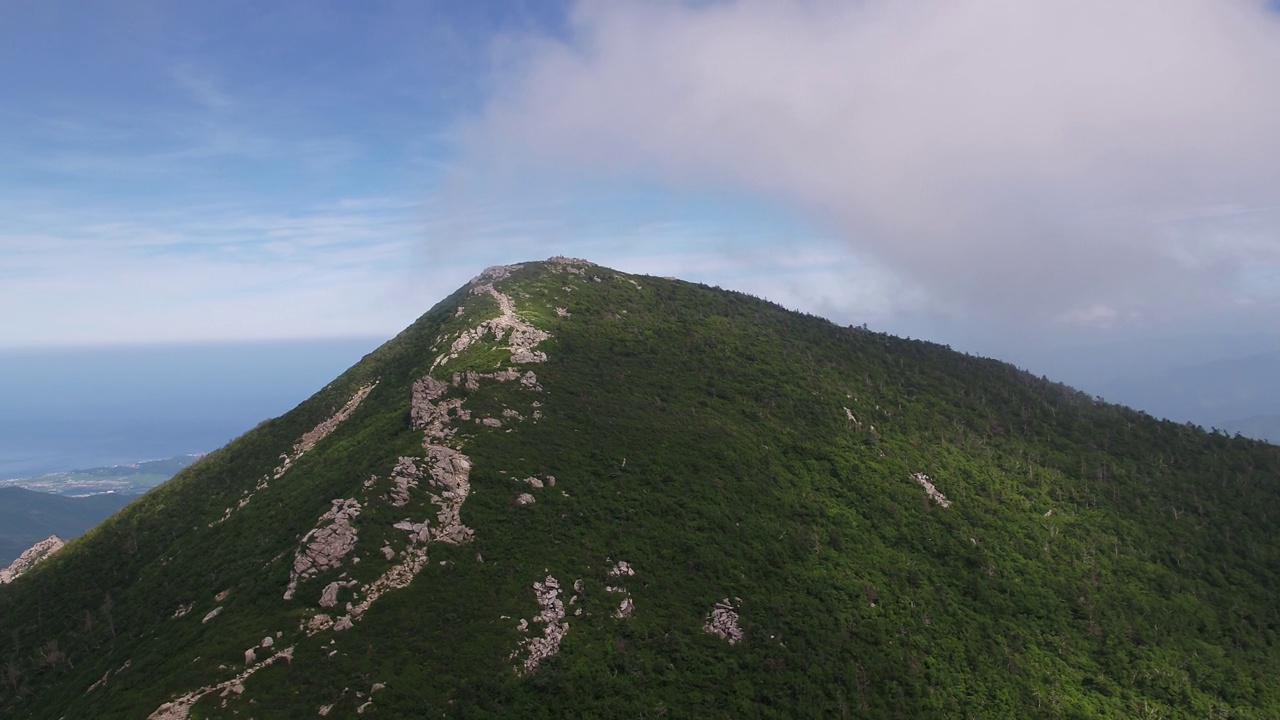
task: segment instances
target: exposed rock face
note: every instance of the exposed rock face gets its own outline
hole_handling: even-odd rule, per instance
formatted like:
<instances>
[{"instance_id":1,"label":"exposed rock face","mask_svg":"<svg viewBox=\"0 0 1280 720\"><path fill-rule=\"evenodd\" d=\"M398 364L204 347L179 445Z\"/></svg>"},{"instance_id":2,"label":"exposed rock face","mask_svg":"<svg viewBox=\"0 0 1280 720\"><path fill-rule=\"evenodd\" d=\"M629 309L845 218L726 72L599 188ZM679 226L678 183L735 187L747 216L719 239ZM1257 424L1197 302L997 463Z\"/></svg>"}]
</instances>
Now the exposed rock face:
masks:
<instances>
[{"instance_id":1,"label":"exposed rock face","mask_svg":"<svg viewBox=\"0 0 1280 720\"><path fill-rule=\"evenodd\" d=\"M732 645L743 640L744 634L738 624L739 617L729 599L725 598L724 600L716 603L711 613L706 617L703 627L705 632L716 635L727 641Z\"/></svg>"},{"instance_id":2,"label":"exposed rock face","mask_svg":"<svg viewBox=\"0 0 1280 720\"><path fill-rule=\"evenodd\" d=\"M466 398L447 397L451 388L464 387L469 391L479 390L483 381L520 382L522 388L541 391L535 374L508 368L488 373L469 371L454 373L448 383L428 374L415 382L410 391L410 416L412 427L423 432L424 458L400 457L391 473L392 489L387 497L395 508L413 503L414 491L425 480L432 489L427 498L437 509L435 521L406 518L391 526L408 534L406 546L400 551L385 543L379 551L387 561L398 561L373 582L356 589L359 604L346 603L346 614L335 617L320 612L300 626L309 635L328 630L340 631L351 627L385 592L407 586L428 563L428 546L435 542L459 544L471 541L475 532L461 522L461 510L470 492L471 459L461 451L456 422L471 420L471 412L463 407ZM499 341L508 333L513 362L539 362L546 356L533 348L550 335L517 318L511 298L493 288L493 282L509 275L511 267L490 268L473 280L472 294L489 294L497 300L502 314L461 334L450 346L450 351L435 358L433 368L455 357L472 343L492 333ZM337 566L355 543L354 529L349 535L351 547L341 543L335 556L319 553L319 561L302 559L311 557L310 544L322 535L334 541L348 535L324 530L323 518L313 537L309 534L295 560L295 573L285 597L290 600L299 580ZM340 590L358 583L334 581L325 586L318 603L322 608L336 607ZM495 418L482 418L477 421L485 427L501 427L501 421ZM503 416L520 419L518 411ZM340 526L336 517L327 527ZM364 486L368 491L373 481Z\"/></svg>"},{"instance_id":3,"label":"exposed rock face","mask_svg":"<svg viewBox=\"0 0 1280 720\"><path fill-rule=\"evenodd\" d=\"M296 552L289 585L284 596L285 600L292 599L299 581L339 566L344 556L354 549L357 539L356 529L351 525L351 520L360 515L360 503L354 499L337 499L332 501L332 508L321 517L316 528L303 537L300 548Z\"/></svg>"},{"instance_id":4,"label":"exposed rock face","mask_svg":"<svg viewBox=\"0 0 1280 720\"><path fill-rule=\"evenodd\" d=\"M506 335L512 363L517 364L545 362L546 354L535 349L540 342L551 337L548 333L519 318L511 298L495 289L493 282L507 277L512 269L508 266L496 266L488 269L472 281L471 295L490 294L499 305L500 313L497 317L486 320L475 327L462 332L451 344L449 350L436 358L432 366L433 370L438 366L456 358L472 344L492 335L493 339L500 342Z\"/></svg>"},{"instance_id":5,"label":"exposed rock face","mask_svg":"<svg viewBox=\"0 0 1280 720\"><path fill-rule=\"evenodd\" d=\"M560 585L554 577L548 575L543 582L535 582L533 586L541 612L534 618L534 622L544 624L543 635L524 639L519 645L529 653L521 665L524 672L534 672L543 660L557 653L561 642L569 629L568 623L563 622L565 615L564 606L560 598Z\"/></svg>"},{"instance_id":6,"label":"exposed rock face","mask_svg":"<svg viewBox=\"0 0 1280 720\"><path fill-rule=\"evenodd\" d=\"M8 584L59 550L64 546L64 542L54 534L36 543L26 550L6 568L0 571L0 584Z\"/></svg>"},{"instance_id":7,"label":"exposed rock face","mask_svg":"<svg viewBox=\"0 0 1280 720\"><path fill-rule=\"evenodd\" d=\"M438 527L432 532L431 539L437 541L458 544L469 541L474 535L473 530L462 524L460 516L461 508L470 492L469 475L471 468L470 458L459 451L444 445L428 445L426 449L432 463L431 474L432 482L442 492L431 495L431 502L438 506L437 519Z\"/></svg>"},{"instance_id":8,"label":"exposed rock face","mask_svg":"<svg viewBox=\"0 0 1280 720\"><path fill-rule=\"evenodd\" d=\"M422 472L417 466L413 457L400 457L392 473L392 478L393 487L390 494L392 506L401 507L408 503L410 498L410 489L417 486L418 481L422 479Z\"/></svg>"},{"instance_id":9,"label":"exposed rock face","mask_svg":"<svg viewBox=\"0 0 1280 720\"><path fill-rule=\"evenodd\" d=\"M629 597L624 598L615 614L615 618L622 619L629 617L633 614L635 607L633 600Z\"/></svg>"},{"instance_id":10,"label":"exposed rock face","mask_svg":"<svg viewBox=\"0 0 1280 720\"><path fill-rule=\"evenodd\" d=\"M406 587L427 564L427 545L432 542L459 544L470 541L475 533L461 522L460 511L470 491L469 477L471 462L469 457L445 443L454 437L456 430L451 425L451 413L461 417L461 399L442 399L450 385L427 375L415 383L411 392L411 419L414 427L423 431L423 443L429 470L426 475L418 471L418 479L425 479L438 491L429 495L430 502L437 506L436 523L406 519L394 524L394 528L409 533L408 545L399 555L400 561L363 589L364 598L358 605L348 606L348 613L335 620L324 614L313 617L305 629L310 634L329 629L340 631L349 628L387 591ZM401 458L397 466L407 472L393 474L408 475L407 466L418 467L413 458ZM388 561L397 557L394 548L385 545L381 551Z\"/></svg>"},{"instance_id":11,"label":"exposed rock face","mask_svg":"<svg viewBox=\"0 0 1280 720\"><path fill-rule=\"evenodd\" d=\"M911 478L924 488L929 498L942 507L947 508L951 507L951 502L932 484L931 478L923 473L912 473Z\"/></svg>"},{"instance_id":12,"label":"exposed rock face","mask_svg":"<svg viewBox=\"0 0 1280 720\"><path fill-rule=\"evenodd\" d=\"M453 374L450 382L426 375L413 384L409 397L411 427L422 432L422 457L400 456L388 476L389 488L372 474L354 497L334 499L332 506L298 544L284 598L293 599L301 582L318 576L326 578L312 611L299 622L298 631L307 636L350 629L384 593L408 586L428 564L428 548L432 542L459 544L471 541L475 532L461 522L461 509L469 494L472 463L458 437L459 422L471 422L471 411L464 407L466 397L448 397L453 389L479 390L486 382L517 382L522 390L542 391L535 373L507 367L484 373L472 370ZM500 315L460 334L448 344L449 350L435 359L433 368L455 357L475 341L491 337L507 344L513 364L545 361L546 356L535 347L550 335L519 318L513 300L492 286L509 275L511 268L500 266L486 271L473 282L472 295L489 295L497 301ZM527 673L556 652L568 627L557 581L551 576L533 585L542 611L533 621L542 625L542 635L527 638L520 651L526 655L520 666ZM219 684L198 689L161 706L152 716L156 720L183 720L194 704L210 692L241 693L250 674L293 649L266 657L275 641L269 637L245 651L246 671ZM302 456L346 420L373 388L373 384L362 388L342 409L301 438L273 472L262 479L223 519L284 473ZM404 533L402 542L386 536L378 539L372 558L356 553L359 540L354 522L372 502L403 508L409 516L391 526ZM388 569L368 584L324 575L362 559L392 563ZM479 418L477 423L486 428L525 420L518 410L510 410L498 418ZM420 517L424 499L436 508L434 519ZM542 487L542 478L529 478L530 488ZM222 611L221 605L206 617L206 622ZM545 485L554 485L554 478L546 475ZM320 714L330 712L334 706L324 706ZM368 701L359 710L373 709Z\"/></svg>"},{"instance_id":13,"label":"exposed rock face","mask_svg":"<svg viewBox=\"0 0 1280 720\"><path fill-rule=\"evenodd\" d=\"M489 267L484 270L469 282L472 286L480 285L486 281L490 283L505 279L510 277L511 271L520 267L520 264L514 265L497 265Z\"/></svg>"},{"instance_id":14,"label":"exposed rock face","mask_svg":"<svg viewBox=\"0 0 1280 720\"><path fill-rule=\"evenodd\" d=\"M336 606L338 602L338 594L342 588L354 586L358 584L355 580L346 582L334 581L325 586L322 591L319 603L321 607L331 608ZM265 640L270 641L269 637ZM268 641L267 646L271 645Z\"/></svg>"},{"instance_id":15,"label":"exposed rock face","mask_svg":"<svg viewBox=\"0 0 1280 720\"><path fill-rule=\"evenodd\" d=\"M553 272L566 272L570 274L583 275L586 268L595 266L594 264L584 259L561 256L554 256L545 261Z\"/></svg>"},{"instance_id":16,"label":"exposed rock face","mask_svg":"<svg viewBox=\"0 0 1280 720\"><path fill-rule=\"evenodd\" d=\"M442 439L452 435L452 431L446 431L450 411L458 409L463 402L459 399L446 401L437 406L436 402L448 391L448 384L427 374L412 385L410 413L413 428L426 431L432 438Z\"/></svg>"}]
</instances>

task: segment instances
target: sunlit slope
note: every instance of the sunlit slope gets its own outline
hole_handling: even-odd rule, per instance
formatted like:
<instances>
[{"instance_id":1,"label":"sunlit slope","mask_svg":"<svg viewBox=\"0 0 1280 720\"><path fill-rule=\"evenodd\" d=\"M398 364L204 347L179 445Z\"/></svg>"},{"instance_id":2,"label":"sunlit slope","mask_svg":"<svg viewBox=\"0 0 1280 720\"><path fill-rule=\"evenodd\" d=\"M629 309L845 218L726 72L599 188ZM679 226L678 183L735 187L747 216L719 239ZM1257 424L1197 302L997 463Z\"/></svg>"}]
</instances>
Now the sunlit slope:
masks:
<instances>
[{"instance_id":1,"label":"sunlit slope","mask_svg":"<svg viewBox=\"0 0 1280 720\"><path fill-rule=\"evenodd\" d=\"M1278 622L1280 449L1153 420L993 362L932 345L834 325L741 294L555 259L487 271L297 408L207 457L0 592L1 713L15 717L348 717L358 710L386 717L1206 717L1273 717L1280 713Z\"/></svg>"}]
</instances>

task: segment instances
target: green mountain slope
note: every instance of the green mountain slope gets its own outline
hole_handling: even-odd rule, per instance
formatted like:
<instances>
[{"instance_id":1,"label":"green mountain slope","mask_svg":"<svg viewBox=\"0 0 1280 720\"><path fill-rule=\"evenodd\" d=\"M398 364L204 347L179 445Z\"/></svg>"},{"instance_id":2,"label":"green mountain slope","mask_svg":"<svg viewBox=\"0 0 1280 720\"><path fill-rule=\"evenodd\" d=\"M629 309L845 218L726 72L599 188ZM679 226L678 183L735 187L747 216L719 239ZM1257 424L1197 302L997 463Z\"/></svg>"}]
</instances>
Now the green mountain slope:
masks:
<instances>
[{"instance_id":1,"label":"green mountain slope","mask_svg":"<svg viewBox=\"0 0 1280 720\"><path fill-rule=\"evenodd\" d=\"M627 275L580 261L556 260L488 270L294 410L212 453L0 591L0 713L8 717L420 717L1274 717L1280 713L1278 626L1280 448L1152 419L992 361L804 316L747 296L677 281Z\"/></svg>"}]
</instances>

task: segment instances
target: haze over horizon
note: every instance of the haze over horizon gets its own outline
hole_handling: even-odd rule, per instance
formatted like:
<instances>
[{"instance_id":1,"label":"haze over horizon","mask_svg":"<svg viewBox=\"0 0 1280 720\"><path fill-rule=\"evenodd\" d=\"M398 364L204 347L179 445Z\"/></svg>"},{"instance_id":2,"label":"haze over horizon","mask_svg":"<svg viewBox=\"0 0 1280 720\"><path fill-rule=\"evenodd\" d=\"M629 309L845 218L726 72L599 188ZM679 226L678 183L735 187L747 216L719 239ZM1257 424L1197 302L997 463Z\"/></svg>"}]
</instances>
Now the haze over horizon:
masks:
<instances>
[{"instance_id":1,"label":"haze over horizon","mask_svg":"<svg viewBox=\"0 0 1280 720\"><path fill-rule=\"evenodd\" d=\"M0 7L0 78L7 87L0 171L0 311L7 317L0 350L392 335L484 266L564 254L635 272L675 276L741 290L844 323L942 342L1075 381L1141 372L1146 361L1170 368L1280 351L1280 141L1272 126L1280 111L1280 12L1256 0L1057 0L1021 5L989 0L907 2L484 2L461 5L232 2L200 7L151 2L93 7L58 0Z\"/></svg>"}]
</instances>

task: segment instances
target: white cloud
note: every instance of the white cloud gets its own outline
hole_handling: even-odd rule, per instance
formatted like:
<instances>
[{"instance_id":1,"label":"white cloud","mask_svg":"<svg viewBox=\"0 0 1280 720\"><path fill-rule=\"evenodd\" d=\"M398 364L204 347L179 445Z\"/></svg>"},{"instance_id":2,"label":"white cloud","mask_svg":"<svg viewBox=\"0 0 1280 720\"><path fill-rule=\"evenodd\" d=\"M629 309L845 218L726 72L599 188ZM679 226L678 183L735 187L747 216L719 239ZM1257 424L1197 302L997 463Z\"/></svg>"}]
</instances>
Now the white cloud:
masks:
<instances>
[{"instance_id":1,"label":"white cloud","mask_svg":"<svg viewBox=\"0 0 1280 720\"><path fill-rule=\"evenodd\" d=\"M1280 23L1262 2L1247 0L892 0L780 2L747 0L715 3L581 3L573 17L569 41L530 37L511 52L489 108L466 129L474 152L498 168L538 172L566 166L595 177L649 177L694 189L731 189L798 208L916 290L923 288L934 312L1020 321L1151 322L1207 313L1258 297L1247 269L1280 264L1280 217L1274 212L1216 214L1223 208L1269 208L1280 204L1280 82Z\"/></svg>"},{"instance_id":2,"label":"white cloud","mask_svg":"<svg viewBox=\"0 0 1280 720\"><path fill-rule=\"evenodd\" d=\"M1071 310L1060 315L1059 320L1069 324L1088 327L1109 328L1113 326L1117 317L1117 311L1105 305L1096 303L1085 307Z\"/></svg>"},{"instance_id":3,"label":"white cloud","mask_svg":"<svg viewBox=\"0 0 1280 720\"><path fill-rule=\"evenodd\" d=\"M229 108L236 104L235 100L227 93L211 74L200 70L190 63L181 63L172 68L170 73L176 87L197 103L209 110L217 111Z\"/></svg>"},{"instance_id":4,"label":"white cloud","mask_svg":"<svg viewBox=\"0 0 1280 720\"><path fill-rule=\"evenodd\" d=\"M141 213L124 221L115 210L64 212L61 217L29 209L7 208L12 226L41 227L45 230L0 233L0 313L7 319L0 347L390 335L398 331L460 283L413 271L414 259L421 241L420 205L393 199L351 199L289 213L192 206L161 212Z\"/></svg>"}]
</instances>

